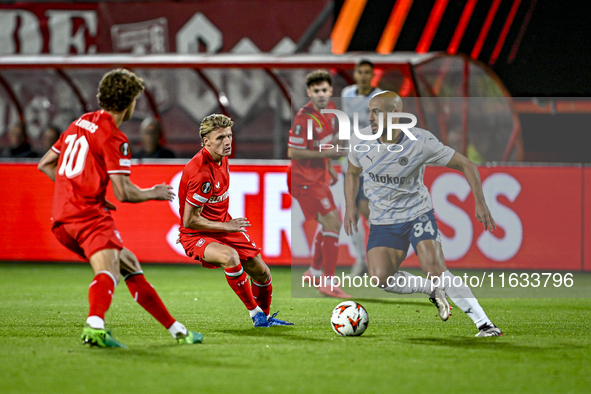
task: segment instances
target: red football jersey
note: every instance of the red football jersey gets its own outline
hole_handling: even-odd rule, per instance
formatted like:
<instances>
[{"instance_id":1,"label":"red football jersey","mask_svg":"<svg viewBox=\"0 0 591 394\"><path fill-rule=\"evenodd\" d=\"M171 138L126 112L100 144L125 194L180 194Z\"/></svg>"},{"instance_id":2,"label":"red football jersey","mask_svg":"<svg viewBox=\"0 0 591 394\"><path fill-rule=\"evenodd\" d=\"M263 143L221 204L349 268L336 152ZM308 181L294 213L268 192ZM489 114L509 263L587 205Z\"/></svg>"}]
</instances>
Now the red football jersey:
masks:
<instances>
[{"instance_id":1,"label":"red football jersey","mask_svg":"<svg viewBox=\"0 0 591 394\"><path fill-rule=\"evenodd\" d=\"M290 132L289 142L288 146L292 149L299 149L318 150L321 144L331 144L333 140L335 115L333 114L322 114L314 109L311 101L299 110L294 119L293 126ZM311 185L321 183L327 184L330 180L330 176L328 172L328 158L316 158L314 159L291 159L291 180L294 185ZM314 129L312 140L307 138L308 119L312 120L313 131ZM335 105L331 100L327 106L327 109L336 109ZM321 127L314 119L311 114L320 121Z\"/></svg>"},{"instance_id":2,"label":"red football jersey","mask_svg":"<svg viewBox=\"0 0 591 394\"><path fill-rule=\"evenodd\" d=\"M229 169L227 156L222 158L221 164L216 163L208 151L204 147L196 154L184 168L179 187L179 212L181 220L180 233L195 233L195 230L185 228L182 224L182 220L186 202L196 207L204 207L201 214L205 219L218 222L229 222L232 218L228 212L229 204Z\"/></svg>"},{"instance_id":3,"label":"red football jersey","mask_svg":"<svg viewBox=\"0 0 591 394\"><path fill-rule=\"evenodd\" d=\"M131 174L131 155L128 138L123 132L118 129L112 117L103 110L94 112L85 114L71 124L51 149L60 155L57 168L52 213L54 222L65 223L90 219L104 215L111 215L106 208L105 196L110 174Z\"/></svg>"}]
</instances>

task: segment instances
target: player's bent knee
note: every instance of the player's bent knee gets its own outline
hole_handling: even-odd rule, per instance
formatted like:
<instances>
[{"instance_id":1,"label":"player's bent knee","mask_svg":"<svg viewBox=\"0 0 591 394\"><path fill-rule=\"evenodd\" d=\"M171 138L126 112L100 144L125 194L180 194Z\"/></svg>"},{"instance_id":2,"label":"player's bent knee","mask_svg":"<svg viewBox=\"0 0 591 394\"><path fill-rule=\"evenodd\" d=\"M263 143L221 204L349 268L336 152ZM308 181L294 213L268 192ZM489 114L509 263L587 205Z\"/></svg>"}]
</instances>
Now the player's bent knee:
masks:
<instances>
[{"instance_id":1,"label":"player's bent knee","mask_svg":"<svg viewBox=\"0 0 591 394\"><path fill-rule=\"evenodd\" d=\"M203 255L203 259L204 261L212 264L221 266L223 268L230 268L240 265L240 260L238 254L235 249L228 246L217 243L210 243L205 249Z\"/></svg>"},{"instance_id":2,"label":"player's bent knee","mask_svg":"<svg viewBox=\"0 0 591 394\"><path fill-rule=\"evenodd\" d=\"M375 277L378 278L378 287L380 288L387 287L388 279L388 274L382 270L369 266L368 269L370 277L373 278Z\"/></svg>"},{"instance_id":3,"label":"player's bent knee","mask_svg":"<svg viewBox=\"0 0 591 394\"><path fill-rule=\"evenodd\" d=\"M237 266L240 264L240 261L238 253L234 249L227 247L220 255L220 259L219 263L221 264L223 268L229 268Z\"/></svg>"},{"instance_id":4,"label":"player's bent knee","mask_svg":"<svg viewBox=\"0 0 591 394\"><path fill-rule=\"evenodd\" d=\"M265 262L261 259L259 254L259 256L247 260L243 262L243 266L248 275L254 280L258 282L264 282L268 281L271 277L271 273L269 268Z\"/></svg>"},{"instance_id":5,"label":"player's bent knee","mask_svg":"<svg viewBox=\"0 0 591 394\"><path fill-rule=\"evenodd\" d=\"M319 216L317 219L322 226L323 230L326 231L334 232L338 234L342 225L340 217L337 210L334 210L323 216Z\"/></svg>"},{"instance_id":6,"label":"player's bent knee","mask_svg":"<svg viewBox=\"0 0 591 394\"><path fill-rule=\"evenodd\" d=\"M92 267L95 274L95 276L98 272L105 271L110 273L118 284L120 280L120 251L116 249L104 249L95 253L90 257L89 261Z\"/></svg>"},{"instance_id":7,"label":"player's bent knee","mask_svg":"<svg viewBox=\"0 0 591 394\"><path fill-rule=\"evenodd\" d=\"M141 270L141 266L136 256L128 248L123 248L120 253L120 272L125 275L136 272Z\"/></svg>"},{"instance_id":8,"label":"player's bent knee","mask_svg":"<svg viewBox=\"0 0 591 394\"><path fill-rule=\"evenodd\" d=\"M270 270L268 266L264 263L257 265L257 273L259 278L256 279L263 279L268 280L271 274L270 275Z\"/></svg>"},{"instance_id":9,"label":"player's bent knee","mask_svg":"<svg viewBox=\"0 0 591 394\"><path fill-rule=\"evenodd\" d=\"M260 280L266 281L270 279L271 277L271 273L269 267L265 264L264 263L263 272L260 278L257 279Z\"/></svg>"},{"instance_id":10,"label":"player's bent knee","mask_svg":"<svg viewBox=\"0 0 591 394\"><path fill-rule=\"evenodd\" d=\"M324 226L323 224L323 228L325 231L329 231L335 233L339 233L342 226L342 223L338 217L337 219L329 220Z\"/></svg>"},{"instance_id":11,"label":"player's bent knee","mask_svg":"<svg viewBox=\"0 0 591 394\"><path fill-rule=\"evenodd\" d=\"M267 282L271 277L270 271L267 266L265 270L264 268L260 273L254 273L251 275L252 279L258 282Z\"/></svg>"}]
</instances>

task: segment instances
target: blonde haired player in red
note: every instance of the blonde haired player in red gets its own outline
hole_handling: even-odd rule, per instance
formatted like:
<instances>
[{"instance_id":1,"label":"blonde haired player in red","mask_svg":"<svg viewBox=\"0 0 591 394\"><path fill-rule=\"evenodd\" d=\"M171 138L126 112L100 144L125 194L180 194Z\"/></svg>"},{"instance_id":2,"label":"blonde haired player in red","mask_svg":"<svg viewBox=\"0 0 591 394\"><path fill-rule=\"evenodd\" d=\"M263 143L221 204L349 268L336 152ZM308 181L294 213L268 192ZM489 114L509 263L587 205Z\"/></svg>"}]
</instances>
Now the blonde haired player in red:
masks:
<instances>
[{"instance_id":1,"label":"blonde haired player in red","mask_svg":"<svg viewBox=\"0 0 591 394\"><path fill-rule=\"evenodd\" d=\"M105 330L104 315L109 308L115 289L122 273L129 290L136 301L168 330L179 343L196 343L202 341L204 335L188 330L171 316L153 287L146 280L138 260L132 252L125 248L109 211L116 208L105 199L107 184L111 181L115 197L122 202L141 202L151 200L171 201L174 196L169 185L162 184L146 189L141 189L129 181L131 170L131 155L128 138L118 128L122 122L130 119L134 111L137 97L144 89L143 80L126 69L115 69L105 74L99 85L97 98L101 109L95 112L87 113L72 123L40 161L38 168L55 182L52 216L52 230L59 242L91 264L95 274L88 293L90 308L86 324L81 336L83 343L104 347L125 347Z\"/></svg>"},{"instance_id":2,"label":"blonde haired player in red","mask_svg":"<svg viewBox=\"0 0 591 394\"><path fill-rule=\"evenodd\" d=\"M249 311L254 327L284 326L293 324L276 318L277 313L270 315L272 292L272 280L269 268L261 258L260 250L249 237L245 228L252 226L246 218L232 218L228 212L229 204L229 177L228 158L232 150L232 131L233 121L225 115L213 114L203 119L200 128L203 148L191 160L184 169L179 187L179 213L181 218L180 235L179 240L188 256L201 262L203 267L213 269L222 267L229 285ZM251 277L252 287L248 281L247 273Z\"/></svg>"},{"instance_id":3,"label":"blonde haired player in red","mask_svg":"<svg viewBox=\"0 0 591 394\"><path fill-rule=\"evenodd\" d=\"M307 94L310 98L309 102L301 108L295 116L289 138L288 156L292 159L288 171L288 185L291 196L297 200L307 220L315 220L323 227L316 234L314 240L314 256L311 266L303 275L304 280L309 281L324 295L339 298L352 298L337 286L331 286L326 280L322 280L322 267L327 280L335 275L338 256L338 240L342 223L329 186L337 182L337 176L330 159L345 156L344 150L339 153L336 149L319 149L320 144L332 144L334 131L333 125L335 114L320 114L321 109L336 109L335 105L330 99L333 92L331 75L325 70L317 70L306 75ZM312 140L307 137L308 120L320 119L321 125L313 121L314 130Z\"/></svg>"}]
</instances>

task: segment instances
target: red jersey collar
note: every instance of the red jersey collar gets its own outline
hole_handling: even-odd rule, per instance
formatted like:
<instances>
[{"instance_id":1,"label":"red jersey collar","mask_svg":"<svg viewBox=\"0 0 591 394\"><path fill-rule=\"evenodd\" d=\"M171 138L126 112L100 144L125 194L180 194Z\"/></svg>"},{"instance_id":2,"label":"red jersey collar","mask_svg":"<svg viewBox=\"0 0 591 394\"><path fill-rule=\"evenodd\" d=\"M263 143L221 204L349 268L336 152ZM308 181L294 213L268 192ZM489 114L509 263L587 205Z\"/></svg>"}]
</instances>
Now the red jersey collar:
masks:
<instances>
[{"instance_id":1,"label":"red jersey collar","mask_svg":"<svg viewBox=\"0 0 591 394\"><path fill-rule=\"evenodd\" d=\"M220 166L223 165L223 161L224 157L222 157L222 160L220 164L217 163L213 158L208 150L204 147L202 149L204 157L205 157L206 161L209 161L215 164Z\"/></svg>"}]
</instances>

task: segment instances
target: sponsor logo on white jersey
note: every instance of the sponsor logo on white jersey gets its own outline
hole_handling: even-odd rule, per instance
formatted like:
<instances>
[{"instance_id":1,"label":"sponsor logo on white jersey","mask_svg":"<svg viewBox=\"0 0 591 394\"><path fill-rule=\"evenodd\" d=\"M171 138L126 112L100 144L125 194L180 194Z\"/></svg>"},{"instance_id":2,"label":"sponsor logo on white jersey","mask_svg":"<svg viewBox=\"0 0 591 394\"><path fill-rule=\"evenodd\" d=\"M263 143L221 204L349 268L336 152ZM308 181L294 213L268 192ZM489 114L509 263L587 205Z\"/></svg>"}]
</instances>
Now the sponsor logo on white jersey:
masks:
<instances>
[{"instance_id":1,"label":"sponsor logo on white jersey","mask_svg":"<svg viewBox=\"0 0 591 394\"><path fill-rule=\"evenodd\" d=\"M372 181L382 183L388 184L391 183L398 184L402 184L406 183L408 184L412 183L412 179L409 177L404 177L390 176L392 175L386 173L383 175L377 175L371 172L366 173L371 179Z\"/></svg>"}]
</instances>

